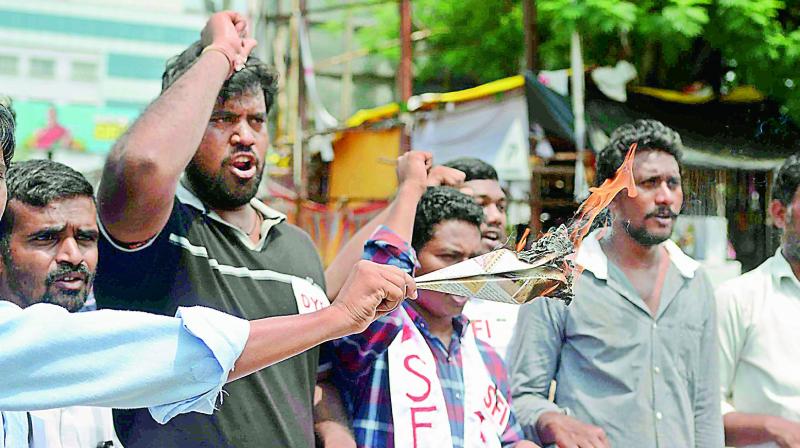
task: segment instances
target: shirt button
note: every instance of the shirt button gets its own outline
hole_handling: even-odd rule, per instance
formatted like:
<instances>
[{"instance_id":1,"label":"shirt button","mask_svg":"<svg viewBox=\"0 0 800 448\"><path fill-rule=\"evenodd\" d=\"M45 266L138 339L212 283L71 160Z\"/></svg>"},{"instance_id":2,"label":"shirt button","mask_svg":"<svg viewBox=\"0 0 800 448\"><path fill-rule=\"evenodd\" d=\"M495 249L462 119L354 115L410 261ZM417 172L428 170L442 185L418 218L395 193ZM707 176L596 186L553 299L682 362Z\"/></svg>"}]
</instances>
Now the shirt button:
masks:
<instances>
[{"instance_id":1,"label":"shirt button","mask_svg":"<svg viewBox=\"0 0 800 448\"><path fill-rule=\"evenodd\" d=\"M654 372L657 374L659 374L661 370L660 367L656 366L655 368L654 366Z\"/></svg>"},{"instance_id":2,"label":"shirt button","mask_svg":"<svg viewBox=\"0 0 800 448\"><path fill-rule=\"evenodd\" d=\"M661 412L656 412L655 416L657 420L661 420L663 416Z\"/></svg>"},{"instance_id":3,"label":"shirt button","mask_svg":"<svg viewBox=\"0 0 800 448\"><path fill-rule=\"evenodd\" d=\"M461 399L462 397L461 393L456 393L456 397L457 399Z\"/></svg>"},{"instance_id":4,"label":"shirt button","mask_svg":"<svg viewBox=\"0 0 800 448\"><path fill-rule=\"evenodd\" d=\"M652 325L652 328L655 329L657 328L657 323L654 322Z\"/></svg>"}]
</instances>

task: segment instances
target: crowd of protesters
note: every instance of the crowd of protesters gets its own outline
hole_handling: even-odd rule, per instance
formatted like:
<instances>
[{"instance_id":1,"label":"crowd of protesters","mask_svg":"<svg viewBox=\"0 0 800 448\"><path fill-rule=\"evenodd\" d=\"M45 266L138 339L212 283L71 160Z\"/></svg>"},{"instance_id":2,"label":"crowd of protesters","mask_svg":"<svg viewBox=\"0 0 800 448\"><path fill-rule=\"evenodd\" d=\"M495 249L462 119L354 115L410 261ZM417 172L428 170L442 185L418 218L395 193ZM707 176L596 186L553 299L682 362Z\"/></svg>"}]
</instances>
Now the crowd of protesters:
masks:
<instances>
[{"instance_id":1,"label":"crowd of protesters","mask_svg":"<svg viewBox=\"0 0 800 448\"><path fill-rule=\"evenodd\" d=\"M800 156L789 157L777 173L769 213L782 234L780 249L760 267L714 289L699 263L683 253L670 237L683 204L680 135L657 120L641 120L619 127L597 157L597 184L614 176L631 144L638 144L632 171L636 194L619 194L608 207L608 223L587 236L574 259L582 271L575 284L573 304L542 298L520 307L417 289L413 278L486 253L507 243L505 195L494 168L478 159L459 159L437 165L429 152L411 151L398 158L398 191L388 207L356 233L325 270L308 235L255 197L262 177L269 140L266 120L275 97L275 76L268 66L249 53L255 45L245 20L236 13L222 12L211 16L197 42L167 62L162 92L111 149L97 192L77 171L50 160L13 162L15 117L11 105L0 103L0 342L0 447L464 447L720 447L725 446L800 447L800 357L792 342L800 339L800 221ZM504 326L514 332L486 332Z\"/></svg>"}]
</instances>

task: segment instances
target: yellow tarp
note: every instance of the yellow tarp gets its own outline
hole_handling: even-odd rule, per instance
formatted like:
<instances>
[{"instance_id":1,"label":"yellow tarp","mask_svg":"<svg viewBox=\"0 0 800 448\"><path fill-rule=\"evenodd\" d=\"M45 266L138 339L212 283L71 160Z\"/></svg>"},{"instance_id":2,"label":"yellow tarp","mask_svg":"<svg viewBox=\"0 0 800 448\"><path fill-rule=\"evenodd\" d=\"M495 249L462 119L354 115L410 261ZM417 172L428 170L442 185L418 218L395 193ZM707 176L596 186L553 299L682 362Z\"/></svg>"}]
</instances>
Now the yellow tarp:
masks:
<instances>
[{"instance_id":1,"label":"yellow tarp","mask_svg":"<svg viewBox=\"0 0 800 448\"><path fill-rule=\"evenodd\" d=\"M709 102L715 99L716 95L712 92L701 94L696 94L684 93L679 91L640 86L629 89L634 92L670 102L686 104L701 104ZM720 96L720 101L725 102L740 103L762 102L766 97L753 86L746 85L734 87L727 95Z\"/></svg>"},{"instance_id":2,"label":"yellow tarp","mask_svg":"<svg viewBox=\"0 0 800 448\"><path fill-rule=\"evenodd\" d=\"M740 86L736 87L726 95L722 96L721 100L724 102L741 103L760 102L764 100L765 96L758 90L755 87L746 85L747 86Z\"/></svg>"},{"instance_id":3,"label":"yellow tarp","mask_svg":"<svg viewBox=\"0 0 800 448\"><path fill-rule=\"evenodd\" d=\"M423 105L442 103L450 103L468 101L477 99L518 88L523 87L525 82L523 75L517 75L483 84L473 88L457 91L438 94L427 94L423 95Z\"/></svg>"},{"instance_id":4,"label":"yellow tarp","mask_svg":"<svg viewBox=\"0 0 800 448\"><path fill-rule=\"evenodd\" d=\"M396 160L399 154L400 132L399 127L385 130L351 130L341 133L341 138L334 142L335 157L330 166L329 196L333 199L346 198L353 200L369 200L390 198L394 194L397 187L396 171Z\"/></svg>"},{"instance_id":5,"label":"yellow tarp","mask_svg":"<svg viewBox=\"0 0 800 448\"><path fill-rule=\"evenodd\" d=\"M525 86L523 75L517 75L483 84L473 88L457 91L441 93L426 93L412 97L408 103L416 105L415 109L442 103L454 103L474 100ZM358 111L346 121L346 127L356 127L368 122L394 117L400 112L400 106L397 102L370 109L363 109Z\"/></svg>"},{"instance_id":6,"label":"yellow tarp","mask_svg":"<svg viewBox=\"0 0 800 448\"><path fill-rule=\"evenodd\" d=\"M389 118L398 114L400 110L400 107L398 103L392 103L385 105L370 109L364 109L357 111L354 115L347 119L345 123L347 127L356 127L366 122L367 122Z\"/></svg>"},{"instance_id":7,"label":"yellow tarp","mask_svg":"<svg viewBox=\"0 0 800 448\"><path fill-rule=\"evenodd\" d=\"M712 101L715 97L713 93L703 94L689 94L678 91L648 87L632 87L631 91L663 100L664 101L686 104L702 104Z\"/></svg>"}]
</instances>

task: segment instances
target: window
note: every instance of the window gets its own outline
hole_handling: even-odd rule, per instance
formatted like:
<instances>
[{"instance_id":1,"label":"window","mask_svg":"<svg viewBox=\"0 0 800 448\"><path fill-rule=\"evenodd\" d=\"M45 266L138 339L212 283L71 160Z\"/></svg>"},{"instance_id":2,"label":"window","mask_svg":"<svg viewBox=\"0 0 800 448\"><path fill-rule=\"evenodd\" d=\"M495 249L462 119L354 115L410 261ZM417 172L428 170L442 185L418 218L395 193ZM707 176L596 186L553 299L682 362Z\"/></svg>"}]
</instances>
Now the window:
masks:
<instances>
[{"instance_id":1,"label":"window","mask_svg":"<svg viewBox=\"0 0 800 448\"><path fill-rule=\"evenodd\" d=\"M0 55L0 75L5 76L17 76L19 73L19 59L17 56L7 55Z\"/></svg>"},{"instance_id":2,"label":"window","mask_svg":"<svg viewBox=\"0 0 800 448\"><path fill-rule=\"evenodd\" d=\"M32 78L43 79L55 79L55 61L51 59L33 58L30 61L30 75Z\"/></svg>"},{"instance_id":3,"label":"window","mask_svg":"<svg viewBox=\"0 0 800 448\"><path fill-rule=\"evenodd\" d=\"M98 64L94 62L82 61L73 61L71 65L71 77L72 81L87 82L97 81L98 77Z\"/></svg>"}]
</instances>

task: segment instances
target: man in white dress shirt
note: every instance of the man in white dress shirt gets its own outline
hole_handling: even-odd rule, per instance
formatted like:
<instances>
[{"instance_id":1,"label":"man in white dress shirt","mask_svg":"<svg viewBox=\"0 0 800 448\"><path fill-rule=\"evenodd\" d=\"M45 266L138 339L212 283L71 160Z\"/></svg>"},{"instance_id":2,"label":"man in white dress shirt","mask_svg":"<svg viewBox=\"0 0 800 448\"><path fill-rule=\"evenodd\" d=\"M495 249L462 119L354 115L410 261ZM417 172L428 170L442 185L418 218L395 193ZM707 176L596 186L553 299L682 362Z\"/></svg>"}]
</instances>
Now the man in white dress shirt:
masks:
<instances>
[{"instance_id":1,"label":"man in white dress shirt","mask_svg":"<svg viewBox=\"0 0 800 448\"><path fill-rule=\"evenodd\" d=\"M717 291L720 352L721 389L726 442L728 446L748 446L789 448L800 447L800 353L797 349L800 333L800 233L800 154L795 154L787 159L778 172L774 185L769 210L775 225L782 230L781 246L774 255L753 271L722 284Z\"/></svg>"},{"instance_id":2,"label":"man in white dress shirt","mask_svg":"<svg viewBox=\"0 0 800 448\"><path fill-rule=\"evenodd\" d=\"M99 233L92 185L78 172L64 165L47 160L33 160L14 163L6 173L8 196L7 209L0 221L0 296L24 308L37 303L49 303L61 306L71 312L78 311L85 303L91 289L98 257L97 241ZM107 408L73 406L29 413L32 447L53 448L72 447L121 446L114 431L111 410Z\"/></svg>"}]
</instances>

